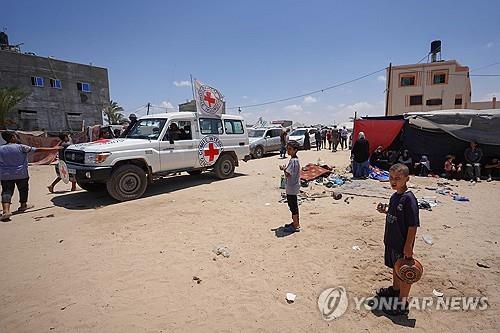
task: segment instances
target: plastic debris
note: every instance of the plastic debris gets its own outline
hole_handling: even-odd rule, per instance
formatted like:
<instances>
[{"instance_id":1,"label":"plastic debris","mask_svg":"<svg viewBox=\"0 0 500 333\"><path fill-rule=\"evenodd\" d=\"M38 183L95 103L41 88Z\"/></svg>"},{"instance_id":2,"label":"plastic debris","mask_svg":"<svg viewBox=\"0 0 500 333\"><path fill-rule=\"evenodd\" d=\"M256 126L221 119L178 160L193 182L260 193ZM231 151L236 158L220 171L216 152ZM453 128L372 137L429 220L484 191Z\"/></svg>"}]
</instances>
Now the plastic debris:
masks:
<instances>
[{"instance_id":1,"label":"plastic debris","mask_svg":"<svg viewBox=\"0 0 500 333\"><path fill-rule=\"evenodd\" d=\"M444 293L439 291L435 289L433 289L433 295L437 297L441 297L445 294Z\"/></svg>"},{"instance_id":2,"label":"plastic debris","mask_svg":"<svg viewBox=\"0 0 500 333\"><path fill-rule=\"evenodd\" d=\"M458 195L454 195L453 198L453 200L463 202L469 202L470 200L470 199L464 196Z\"/></svg>"},{"instance_id":3,"label":"plastic debris","mask_svg":"<svg viewBox=\"0 0 500 333\"><path fill-rule=\"evenodd\" d=\"M433 244L433 240L432 236L428 235L422 235L422 239L426 244L431 245Z\"/></svg>"},{"instance_id":4,"label":"plastic debris","mask_svg":"<svg viewBox=\"0 0 500 333\"><path fill-rule=\"evenodd\" d=\"M489 268L491 267L487 265L479 262L477 262L477 266L483 268Z\"/></svg>"},{"instance_id":5,"label":"plastic debris","mask_svg":"<svg viewBox=\"0 0 500 333\"><path fill-rule=\"evenodd\" d=\"M293 303L295 301L296 297L296 295L292 293L286 293L286 299L288 303Z\"/></svg>"},{"instance_id":6,"label":"plastic debris","mask_svg":"<svg viewBox=\"0 0 500 333\"><path fill-rule=\"evenodd\" d=\"M265 206L270 206L272 204L268 203L265 203Z\"/></svg>"},{"instance_id":7,"label":"plastic debris","mask_svg":"<svg viewBox=\"0 0 500 333\"><path fill-rule=\"evenodd\" d=\"M359 246L355 245L351 247L353 248L352 249L356 251L360 251L361 249Z\"/></svg>"},{"instance_id":8,"label":"plastic debris","mask_svg":"<svg viewBox=\"0 0 500 333\"><path fill-rule=\"evenodd\" d=\"M215 247L213 251L216 255L221 255L226 258L230 257L230 252L228 248L226 246L222 245L219 245Z\"/></svg>"}]
</instances>

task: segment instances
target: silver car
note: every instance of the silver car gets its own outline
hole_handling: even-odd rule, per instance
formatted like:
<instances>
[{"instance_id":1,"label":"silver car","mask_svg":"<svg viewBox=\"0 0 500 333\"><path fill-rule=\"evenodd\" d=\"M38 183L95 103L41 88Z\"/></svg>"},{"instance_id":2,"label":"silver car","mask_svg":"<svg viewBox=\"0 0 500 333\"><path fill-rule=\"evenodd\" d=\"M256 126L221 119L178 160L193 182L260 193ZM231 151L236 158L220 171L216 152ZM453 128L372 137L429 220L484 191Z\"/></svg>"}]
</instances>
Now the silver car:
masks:
<instances>
[{"instance_id":1,"label":"silver car","mask_svg":"<svg viewBox=\"0 0 500 333\"><path fill-rule=\"evenodd\" d=\"M250 150L251 155L255 158L261 158L266 153L275 151L279 151L281 146L280 134L282 133L283 129L279 127L274 128L254 128L250 130L248 134L249 138Z\"/></svg>"}]
</instances>

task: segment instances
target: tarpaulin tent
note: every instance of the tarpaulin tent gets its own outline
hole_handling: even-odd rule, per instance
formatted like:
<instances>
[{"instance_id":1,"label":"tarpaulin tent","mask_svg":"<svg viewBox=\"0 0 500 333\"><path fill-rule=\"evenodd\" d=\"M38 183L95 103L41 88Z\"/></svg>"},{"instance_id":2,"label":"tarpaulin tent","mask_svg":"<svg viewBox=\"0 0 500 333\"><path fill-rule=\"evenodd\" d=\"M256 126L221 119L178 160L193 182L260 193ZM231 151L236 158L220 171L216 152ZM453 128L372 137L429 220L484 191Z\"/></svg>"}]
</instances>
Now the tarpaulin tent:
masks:
<instances>
[{"instance_id":1,"label":"tarpaulin tent","mask_svg":"<svg viewBox=\"0 0 500 333\"><path fill-rule=\"evenodd\" d=\"M462 162L464 158L464 152L470 141L477 141L484 153L483 164L488 162L492 157L500 157L500 110L496 109L488 110L480 110L454 109L421 113L408 113L398 118L390 117L367 117L355 120L354 125L355 139L360 130L364 132L370 144L371 153L378 145L382 145L385 149L393 144L394 140L398 135L398 120L402 124L400 129L401 133L400 139L403 148L408 150L414 162L419 161L423 154L428 156L433 170L440 171L443 167L446 155L451 154L456 156L458 162Z\"/></svg>"},{"instance_id":2,"label":"tarpaulin tent","mask_svg":"<svg viewBox=\"0 0 500 333\"><path fill-rule=\"evenodd\" d=\"M353 143L357 141L359 132L364 132L367 140L369 141L370 155L379 145L386 149L392 144L394 140L400 133L404 126L405 121L402 116L397 116L395 117L368 117L360 119L355 119L354 124Z\"/></svg>"}]
</instances>

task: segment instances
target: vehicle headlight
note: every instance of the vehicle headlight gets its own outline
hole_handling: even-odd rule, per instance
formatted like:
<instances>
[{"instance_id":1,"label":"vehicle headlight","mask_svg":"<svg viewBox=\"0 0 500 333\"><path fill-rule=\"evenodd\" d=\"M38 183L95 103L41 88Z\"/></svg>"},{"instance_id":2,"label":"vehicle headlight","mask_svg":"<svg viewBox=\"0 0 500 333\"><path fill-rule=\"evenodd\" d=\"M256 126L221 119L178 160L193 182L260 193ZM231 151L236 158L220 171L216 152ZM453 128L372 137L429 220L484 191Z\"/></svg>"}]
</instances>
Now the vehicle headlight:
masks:
<instances>
[{"instance_id":1,"label":"vehicle headlight","mask_svg":"<svg viewBox=\"0 0 500 333\"><path fill-rule=\"evenodd\" d=\"M111 154L112 153L86 153L85 156L85 164L99 164L105 161Z\"/></svg>"}]
</instances>

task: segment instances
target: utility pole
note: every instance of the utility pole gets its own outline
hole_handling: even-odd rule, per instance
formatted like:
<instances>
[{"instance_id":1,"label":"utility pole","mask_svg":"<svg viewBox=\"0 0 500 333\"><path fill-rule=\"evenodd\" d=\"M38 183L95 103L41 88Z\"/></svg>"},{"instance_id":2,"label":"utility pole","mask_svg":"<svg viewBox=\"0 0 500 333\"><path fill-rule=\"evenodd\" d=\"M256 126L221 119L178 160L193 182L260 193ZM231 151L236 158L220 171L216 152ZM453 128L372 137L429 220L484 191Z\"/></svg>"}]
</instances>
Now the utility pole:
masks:
<instances>
[{"instance_id":1,"label":"utility pole","mask_svg":"<svg viewBox=\"0 0 500 333\"><path fill-rule=\"evenodd\" d=\"M389 100L390 89L391 85L392 63L389 64L388 73L387 83L386 96L385 115L386 116L388 116Z\"/></svg>"},{"instance_id":2,"label":"utility pole","mask_svg":"<svg viewBox=\"0 0 500 333\"><path fill-rule=\"evenodd\" d=\"M150 107L151 105L149 101L147 104L147 114L148 116L150 111Z\"/></svg>"}]
</instances>

